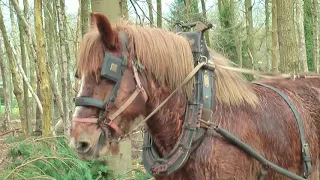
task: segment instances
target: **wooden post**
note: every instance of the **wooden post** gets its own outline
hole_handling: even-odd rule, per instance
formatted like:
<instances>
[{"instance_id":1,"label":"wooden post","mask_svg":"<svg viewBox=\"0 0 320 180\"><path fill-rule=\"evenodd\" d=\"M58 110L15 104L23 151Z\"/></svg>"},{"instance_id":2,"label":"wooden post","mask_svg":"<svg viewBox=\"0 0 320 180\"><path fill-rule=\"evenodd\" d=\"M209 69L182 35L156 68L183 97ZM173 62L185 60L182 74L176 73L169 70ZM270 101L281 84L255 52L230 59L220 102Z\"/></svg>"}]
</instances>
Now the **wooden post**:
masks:
<instances>
[{"instance_id":1,"label":"wooden post","mask_svg":"<svg viewBox=\"0 0 320 180\"><path fill-rule=\"evenodd\" d=\"M119 143L119 154L110 156L107 163L112 170L113 170L114 174L115 177L120 174L124 173L132 169L132 158L131 145L131 141L132 140L128 139ZM119 18L121 17L121 1L119 0L92 0L91 3L92 11L95 12L99 12L104 14L108 18L112 25L114 25L118 19Z\"/></svg>"}]
</instances>

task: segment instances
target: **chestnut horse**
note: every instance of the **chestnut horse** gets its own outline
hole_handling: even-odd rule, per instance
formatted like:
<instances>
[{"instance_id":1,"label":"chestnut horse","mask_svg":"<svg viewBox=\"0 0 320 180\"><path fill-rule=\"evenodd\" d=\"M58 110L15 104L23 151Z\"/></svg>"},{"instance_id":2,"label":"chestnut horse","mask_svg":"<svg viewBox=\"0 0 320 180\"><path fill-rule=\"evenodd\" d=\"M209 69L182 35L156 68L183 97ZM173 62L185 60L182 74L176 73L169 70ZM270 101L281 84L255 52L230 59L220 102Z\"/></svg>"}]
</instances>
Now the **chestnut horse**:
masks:
<instances>
[{"instance_id":1,"label":"chestnut horse","mask_svg":"<svg viewBox=\"0 0 320 180\"><path fill-rule=\"evenodd\" d=\"M79 101L73 116L70 144L81 159L93 159L109 154L116 154L118 150L117 138L131 131L137 117L142 116L146 117L177 88L194 68L194 62L189 42L182 36L161 29L135 26L121 21L112 27L107 17L98 13L91 13L91 30L85 34L81 43L77 65L78 76L81 80L81 86L78 95L83 101ZM210 52L211 60L216 66L214 73L215 85L215 105L211 119L217 125L223 128L250 146L258 153L273 163L302 177L303 173L300 136L296 119L287 103L273 90L247 81L240 73L223 68L221 66L232 66L228 59L214 52ZM250 180L257 179L265 167L231 142L209 128L201 142L191 153L186 163L176 171L166 176L155 175L155 179L183 179ZM266 80L262 83L270 85L283 91L293 103L302 119L306 140L309 144L312 168L310 179L314 180L319 179L319 157L320 87L320 78L299 78L295 79ZM155 146L162 157L167 155L174 147L180 136L186 114L187 100L192 96L195 79L191 79L184 87L171 97L165 105L146 122L147 131L151 134ZM112 57L110 61L116 62L117 57L121 60L125 59L127 63L114 64L110 66L110 70L116 70L121 67L124 73L120 79L115 75L102 76L104 59L108 56ZM289 179L275 171L266 169L268 173L264 178L272 180ZM103 102L107 99L111 100L107 105ZM85 98L92 98L88 102ZM100 113L102 107L104 112Z\"/></svg>"}]
</instances>

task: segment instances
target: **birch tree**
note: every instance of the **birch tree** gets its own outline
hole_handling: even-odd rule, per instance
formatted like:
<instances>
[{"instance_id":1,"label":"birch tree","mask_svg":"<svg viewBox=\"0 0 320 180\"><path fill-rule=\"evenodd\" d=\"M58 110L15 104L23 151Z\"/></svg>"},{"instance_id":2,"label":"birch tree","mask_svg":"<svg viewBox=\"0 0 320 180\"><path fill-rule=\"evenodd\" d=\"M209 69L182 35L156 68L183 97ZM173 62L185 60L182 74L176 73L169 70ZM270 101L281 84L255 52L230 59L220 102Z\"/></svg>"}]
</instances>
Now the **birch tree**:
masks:
<instances>
[{"instance_id":1,"label":"birch tree","mask_svg":"<svg viewBox=\"0 0 320 180\"><path fill-rule=\"evenodd\" d=\"M60 44L60 52L61 50L60 58L62 61L62 74L61 78L62 84L62 91L63 103L64 115L63 119L64 125L64 133L66 136L69 132L70 125L69 118L69 106L68 88L67 78L68 74L67 64L66 47L64 41L65 43L65 36L64 31L65 31L63 23L64 16L63 16L60 4L60 0L58 0L56 5L58 15L59 29L59 35L61 39Z\"/></svg>"},{"instance_id":2,"label":"birch tree","mask_svg":"<svg viewBox=\"0 0 320 180\"><path fill-rule=\"evenodd\" d=\"M35 64L35 57L33 53L32 55L32 47L31 47L27 45L26 48L26 53L29 60L29 73L27 73L30 77L30 83L34 92L36 92L36 72L37 72ZM24 8L24 13L25 21L27 22L26 26L22 26L21 24L21 23L24 24L23 19L18 18L19 20L20 26L23 28L30 28L29 25L31 24L30 21L30 15L29 0L23 0ZM29 109L30 114L30 118L34 118L35 117L36 109L37 106L34 99L33 99L31 104L32 104ZM25 37L25 41L30 42L28 43L32 42L32 39L31 42L28 35L26 32ZM29 31L28 29L27 31ZM19 15L18 16L19 18Z\"/></svg>"},{"instance_id":3,"label":"birch tree","mask_svg":"<svg viewBox=\"0 0 320 180\"><path fill-rule=\"evenodd\" d=\"M9 63L10 69L12 76L13 88L14 94L18 103L19 112L21 123L23 133L26 135L27 131L27 125L25 117L25 111L23 103L22 89L21 84L22 84L21 79L20 79L18 74L17 69L15 62L13 51L8 37L7 31L5 26L3 16L2 9L0 6L0 28L4 42L5 47L8 59L9 59Z\"/></svg>"},{"instance_id":4,"label":"birch tree","mask_svg":"<svg viewBox=\"0 0 320 180\"><path fill-rule=\"evenodd\" d=\"M8 85L9 84L8 79L8 73L7 69L8 69L7 65L7 61L5 58L2 45L3 43L2 39L0 37L0 67L1 75L3 83L3 89L5 109L4 119L3 126L4 130L7 130L11 128L10 125L10 111L11 113L10 104L10 96L7 95L10 94L10 93Z\"/></svg>"},{"instance_id":5,"label":"birch tree","mask_svg":"<svg viewBox=\"0 0 320 180\"><path fill-rule=\"evenodd\" d=\"M31 135L32 131L31 121L30 119L29 112L30 114L29 107L29 91L28 86L26 81L23 81L24 102L26 121L27 131L29 136ZM27 57L25 45L25 37L22 25L21 24L20 19L18 19L19 24L20 40L20 48L21 60L23 68L23 70L27 75Z\"/></svg>"},{"instance_id":6,"label":"birch tree","mask_svg":"<svg viewBox=\"0 0 320 180\"><path fill-rule=\"evenodd\" d=\"M54 99L57 105L59 113L61 118L63 118L64 114L63 105L62 100L61 93L56 82L58 81L55 75L56 67L55 63L53 63L57 61L57 55L55 46L54 35L53 28L54 30L53 14L52 1L50 0L44 0L46 8L44 9L45 21L46 19L45 25L47 45L48 59L48 64L49 72L53 73L49 73L50 81L51 88L53 93Z\"/></svg>"}]
</instances>

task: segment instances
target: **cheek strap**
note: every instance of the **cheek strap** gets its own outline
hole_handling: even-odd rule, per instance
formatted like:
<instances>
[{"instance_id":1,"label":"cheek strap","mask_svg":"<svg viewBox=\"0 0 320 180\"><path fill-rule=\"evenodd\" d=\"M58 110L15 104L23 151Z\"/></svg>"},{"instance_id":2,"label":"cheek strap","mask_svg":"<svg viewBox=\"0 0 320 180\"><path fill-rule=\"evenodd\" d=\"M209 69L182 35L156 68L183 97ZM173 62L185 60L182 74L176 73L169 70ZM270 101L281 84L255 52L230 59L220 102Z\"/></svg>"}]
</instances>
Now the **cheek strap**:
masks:
<instances>
[{"instance_id":1,"label":"cheek strap","mask_svg":"<svg viewBox=\"0 0 320 180\"><path fill-rule=\"evenodd\" d=\"M136 99L136 98L141 92L145 101L143 102L147 102L148 98L147 94L145 90L142 85L141 81L139 77L138 72L135 66L133 66L134 78L137 84L136 89L134 92L127 100L123 105L107 118L110 121L106 124L110 127L118 134L120 134L120 130L119 126L113 121ZM100 107L104 107L104 103L102 101L91 98L81 97L82 98L77 98L76 103L76 104L81 105L91 105L103 109ZM76 122L89 123L96 123L96 125L99 121L99 118L85 118L73 117L72 121Z\"/></svg>"}]
</instances>

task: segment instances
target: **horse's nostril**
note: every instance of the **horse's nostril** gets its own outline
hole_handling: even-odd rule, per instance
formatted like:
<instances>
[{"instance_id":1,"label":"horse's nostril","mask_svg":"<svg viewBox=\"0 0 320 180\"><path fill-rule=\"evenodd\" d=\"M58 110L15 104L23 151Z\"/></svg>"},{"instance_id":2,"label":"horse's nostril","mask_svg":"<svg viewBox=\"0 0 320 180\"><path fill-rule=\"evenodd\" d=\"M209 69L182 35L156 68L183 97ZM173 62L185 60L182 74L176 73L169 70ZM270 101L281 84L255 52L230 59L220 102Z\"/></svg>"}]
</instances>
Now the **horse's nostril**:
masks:
<instances>
[{"instance_id":1,"label":"horse's nostril","mask_svg":"<svg viewBox=\"0 0 320 180\"><path fill-rule=\"evenodd\" d=\"M85 141L81 141L76 143L76 148L79 153L87 153L89 151L90 147L90 143Z\"/></svg>"}]
</instances>

